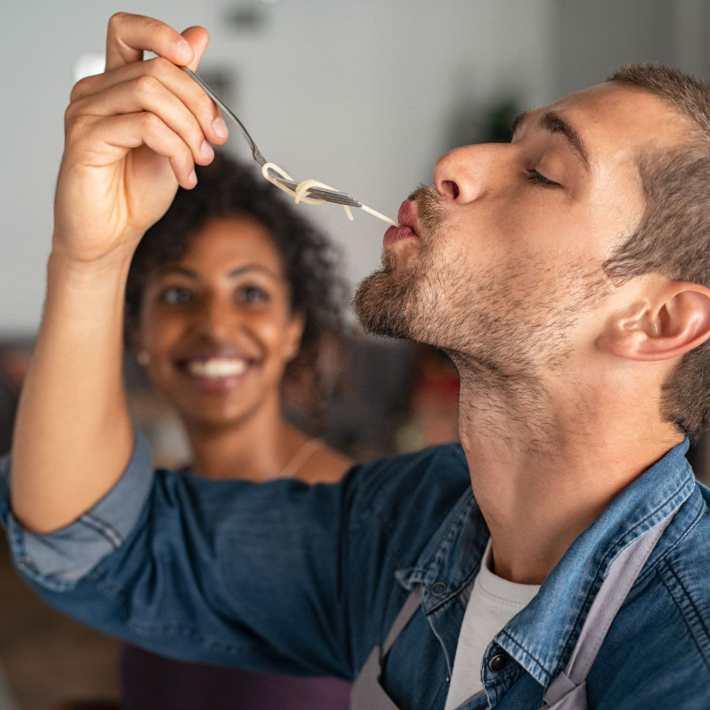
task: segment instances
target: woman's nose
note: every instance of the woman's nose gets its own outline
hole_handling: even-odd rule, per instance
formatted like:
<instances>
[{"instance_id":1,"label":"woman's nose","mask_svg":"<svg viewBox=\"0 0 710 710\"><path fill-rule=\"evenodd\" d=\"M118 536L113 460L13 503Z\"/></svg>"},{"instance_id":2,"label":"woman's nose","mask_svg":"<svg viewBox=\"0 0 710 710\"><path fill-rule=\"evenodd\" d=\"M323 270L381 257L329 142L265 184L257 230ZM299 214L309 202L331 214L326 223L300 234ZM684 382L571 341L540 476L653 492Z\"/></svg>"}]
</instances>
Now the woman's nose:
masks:
<instances>
[{"instance_id":1,"label":"woman's nose","mask_svg":"<svg viewBox=\"0 0 710 710\"><path fill-rule=\"evenodd\" d=\"M203 332L205 332L217 339L222 339L227 337L238 325L236 315L232 310L218 298L212 297L205 300L198 316L199 326Z\"/></svg>"},{"instance_id":2,"label":"woman's nose","mask_svg":"<svg viewBox=\"0 0 710 710\"><path fill-rule=\"evenodd\" d=\"M447 153L437 162L434 173L434 185L439 194L446 199L461 204L467 204L480 198L486 191L492 179L500 149L504 144L481 144L457 148Z\"/></svg>"}]
</instances>

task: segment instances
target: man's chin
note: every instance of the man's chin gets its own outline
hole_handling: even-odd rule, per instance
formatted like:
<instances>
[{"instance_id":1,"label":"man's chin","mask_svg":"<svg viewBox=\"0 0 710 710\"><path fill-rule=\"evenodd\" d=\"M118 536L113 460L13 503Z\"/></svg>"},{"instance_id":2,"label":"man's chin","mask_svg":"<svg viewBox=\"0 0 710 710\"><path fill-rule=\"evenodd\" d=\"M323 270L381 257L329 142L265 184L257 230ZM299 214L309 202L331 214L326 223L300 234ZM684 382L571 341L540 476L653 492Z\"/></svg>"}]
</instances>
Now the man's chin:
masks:
<instances>
[{"instance_id":1,"label":"man's chin","mask_svg":"<svg viewBox=\"0 0 710 710\"><path fill-rule=\"evenodd\" d=\"M410 312L412 298L411 285L396 277L385 264L383 269L376 272L364 279L357 290L353 302L356 313L364 329L369 333L396 338L412 338L410 324L411 316Z\"/></svg>"}]
</instances>

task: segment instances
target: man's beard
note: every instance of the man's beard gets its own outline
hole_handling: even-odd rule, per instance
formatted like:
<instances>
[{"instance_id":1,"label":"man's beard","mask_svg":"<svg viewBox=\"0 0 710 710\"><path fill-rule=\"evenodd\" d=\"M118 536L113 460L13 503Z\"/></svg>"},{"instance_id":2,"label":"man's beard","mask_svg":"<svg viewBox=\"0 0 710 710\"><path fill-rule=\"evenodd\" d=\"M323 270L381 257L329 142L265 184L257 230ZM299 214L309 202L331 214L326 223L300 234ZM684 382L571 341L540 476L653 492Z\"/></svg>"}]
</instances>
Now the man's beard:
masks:
<instances>
[{"instance_id":1,"label":"man's beard","mask_svg":"<svg viewBox=\"0 0 710 710\"><path fill-rule=\"evenodd\" d=\"M500 377L530 377L543 368L553 369L564 363L571 351L569 334L581 315L590 309L608 289L608 282L600 269L572 265L560 274L554 267L527 255L472 272L464 253L445 264L436 258L435 245L443 236L440 196L431 188L420 188L409 199L415 199L422 228L417 252L408 260L405 253L400 264L395 250L384 251L382 268L365 279L358 288L354 300L355 309L364 328L374 334L414 340L446 350L457 365Z\"/></svg>"},{"instance_id":2,"label":"man's beard","mask_svg":"<svg viewBox=\"0 0 710 710\"><path fill-rule=\"evenodd\" d=\"M383 268L373 273L360 284L354 298L355 310L365 330L374 334L398 338L408 338L417 339L415 334L416 328L416 315L421 309L418 305L418 294L416 286L418 279L416 273L409 272L399 277L395 276L390 256L385 254Z\"/></svg>"},{"instance_id":3,"label":"man's beard","mask_svg":"<svg viewBox=\"0 0 710 710\"><path fill-rule=\"evenodd\" d=\"M363 280L356 292L354 299L355 310L364 328L370 333L397 338L409 338L421 341L421 329L417 314L426 309L424 294L420 286L431 266L431 242L441 222L442 212L438 195L433 188L422 186L408 197L417 203L418 222L423 228L418 236L419 250L416 260L408 264L399 264L395 254L385 249L382 259L382 268Z\"/></svg>"}]
</instances>

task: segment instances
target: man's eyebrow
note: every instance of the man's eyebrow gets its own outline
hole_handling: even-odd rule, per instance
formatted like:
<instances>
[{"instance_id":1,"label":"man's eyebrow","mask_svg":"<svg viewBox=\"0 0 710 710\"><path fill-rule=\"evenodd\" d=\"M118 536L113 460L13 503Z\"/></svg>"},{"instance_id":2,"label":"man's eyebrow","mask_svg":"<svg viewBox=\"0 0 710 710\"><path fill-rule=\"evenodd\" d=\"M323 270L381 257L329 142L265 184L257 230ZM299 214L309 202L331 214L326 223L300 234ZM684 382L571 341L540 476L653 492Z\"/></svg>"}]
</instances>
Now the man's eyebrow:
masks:
<instances>
[{"instance_id":1,"label":"man's eyebrow","mask_svg":"<svg viewBox=\"0 0 710 710\"><path fill-rule=\"evenodd\" d=\"M559 114L553 111L548 111L540 117L539 126L551 133L559 133L563 135L573 150L580 159L587 171L590 171L590 167L589 154L584 142L578 132L567 120L562 118ZM512 126L512 131L514 135L521 125L529 118L531 112L523 112L514 119Z\"/></svg>"},{"instance_id":2,"label":"man's eyebrow","mask_svg":"<svg viewBox=\"0 0 710 710\"><path fill-rule=\"evenodd\" d=\"M519 113L514 119L511 126L511 135L514 135L523 122L529 118L530 112L526 110L525 112Z\"/></svg>"}]
</instances>

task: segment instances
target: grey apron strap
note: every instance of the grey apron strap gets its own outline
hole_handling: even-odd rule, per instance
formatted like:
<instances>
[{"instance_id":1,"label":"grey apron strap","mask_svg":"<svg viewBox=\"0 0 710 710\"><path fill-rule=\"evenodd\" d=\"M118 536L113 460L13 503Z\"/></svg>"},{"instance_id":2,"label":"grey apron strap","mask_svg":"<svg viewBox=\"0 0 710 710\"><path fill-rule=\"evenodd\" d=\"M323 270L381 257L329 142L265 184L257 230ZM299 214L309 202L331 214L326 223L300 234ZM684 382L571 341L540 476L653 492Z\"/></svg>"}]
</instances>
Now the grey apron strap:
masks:
<instances>
[{"instance_id":1,"label":"grey apron strap","mask_svg":"<svg viewBox=\"0 0 710 710\"><path fill-rule=\"evenodd\" d=\"M350 710L399 710L383 689L379 681L382 660L389 651L399 635L403 630L420 605L421 597L419 590L415 590L407 599L390 629L382 647L376 646L372 651L361 671L355 681L351 691L351 701Z\"/></svg>"},{"instance_id":2,"label":"grey apron strap","mask_svg":"<svg viewBox=\"0 0 710 710\"><path fill-rule=\"evenodd\" d=\"M586 694L586 678L613 621L656 544L673 518L675 512L675 508L668 516L640 536L619 554L610 567L608 575L601 586L591 607L571 657L564 671L552 681L543 698L543 708L553 710L583 710L587 709Z\"/></svg>"},{"instance_id":3,"label":"grey apron strap","mask_svg":"<svg viewBox=\"0 0 710 710\"><path fill-rule=\"evenodd\" d=\"M395 620L382 646L381 659L388 653L399 635L403 630L419 607L421 603L421 594L419 588L410 594Z\"/></svg>"}]
</instances>

